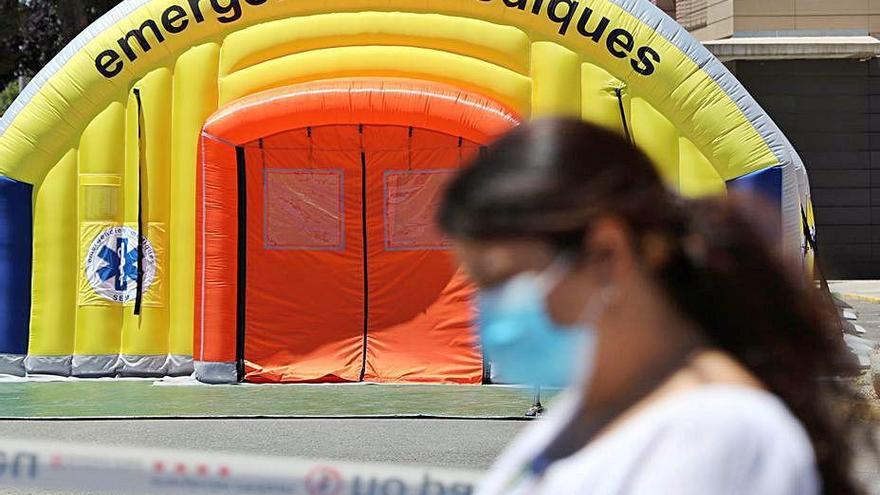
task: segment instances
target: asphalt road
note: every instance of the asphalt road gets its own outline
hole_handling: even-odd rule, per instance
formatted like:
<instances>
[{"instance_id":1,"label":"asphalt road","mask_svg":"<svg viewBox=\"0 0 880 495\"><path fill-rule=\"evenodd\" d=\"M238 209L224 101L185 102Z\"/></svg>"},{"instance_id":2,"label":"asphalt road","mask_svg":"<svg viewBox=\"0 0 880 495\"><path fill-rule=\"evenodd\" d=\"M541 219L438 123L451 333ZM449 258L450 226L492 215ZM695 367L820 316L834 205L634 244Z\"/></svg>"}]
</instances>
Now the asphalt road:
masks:
<instances>
[{"instance_id":1,"label":"asphalt road","mask_svg":"<svg viewBox=\"0 0 880 495\"><path fill-rule=\"evenodd\" d=\"M847 303L851 305L858 315L858 319L853 322L865 328L866 332L862 337L878 342L880 342L880 303L870 302L852 298L843 298Z\"/></svg>"},{"instance_id":2,"label":"asphalt road","mask_svg":"<svg viewBox=\"0 0 880 495\"><path fill-rule=\"evenodd\" d=\"M136 446L222 452L300 457L349 461L485 469L519 430L528 424L522 421L488 420L366 420L322 420L297 419L291 420L171 420L103 421L0 421L0 438L41 440L132 447ZM1 495L47 495L51 492L16 491L0 489Z\"/></svg>"},{"instance_id":3,"label":"asphalt road","mask_svg":"<svg viewBox=\"0 0 880 495\"><path fill-rule=\"evenodd\" d=\"M295 419L291 420L147 420L125 421L0 422L0 438L42 440L131 447L138 446L157 448L193 449L241 454L255 454L385 463L402 463L480 469L488 468L492 460L527 422L517 421L363 419L327 420Z\"/></svg>"},{"instance_id":4,"label":"asphalt road","mask_svg":"<svg viewBox=\"0 0 880 495\"><path fill-rule=\"evenodd\" d=\"M855 323L865 328L866 332L862 337L876 342L880 342L880 304L852 298L844 298L852 307L857 312L858 318ZM880 466L876 461L872 460L863 454L856 462L856 472L866 480L871 494L876 495L880 495ZM880 434L877 434L877 441L880 445Z\"/></svg>"}]
</instances>

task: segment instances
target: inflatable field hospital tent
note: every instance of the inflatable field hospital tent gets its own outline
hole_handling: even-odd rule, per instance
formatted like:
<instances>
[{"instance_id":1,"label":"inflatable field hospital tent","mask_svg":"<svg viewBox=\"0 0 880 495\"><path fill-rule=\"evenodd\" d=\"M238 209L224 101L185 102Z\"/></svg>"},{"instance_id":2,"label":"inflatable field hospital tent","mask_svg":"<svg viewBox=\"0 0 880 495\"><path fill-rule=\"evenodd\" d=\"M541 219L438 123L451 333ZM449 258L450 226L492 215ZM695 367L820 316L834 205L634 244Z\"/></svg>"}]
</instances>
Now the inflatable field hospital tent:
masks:
<instances>
[{"instance_id":1,"label":"inflatable field hospital tent","mask_svg":"<svg viewBox=\"0 0 880 495\"><path fill-rule=\"evenodd\" d=\"M638 0L126 0L82 33L37 76L0 121L0 350L3 372L94 376L190 374L206 382L402 381L480 383L483 363L472 333L472 289L457 269L432 220L444 183L495 137L526 119L571 114L623 132L651 156L670 185L688 195L717 194L736 187L758 190L779 206L782 241L789 252L800 256L812 221L807 179L801 161L777 127L718 60L650 2Z\"/></svg>"}]
</instances>

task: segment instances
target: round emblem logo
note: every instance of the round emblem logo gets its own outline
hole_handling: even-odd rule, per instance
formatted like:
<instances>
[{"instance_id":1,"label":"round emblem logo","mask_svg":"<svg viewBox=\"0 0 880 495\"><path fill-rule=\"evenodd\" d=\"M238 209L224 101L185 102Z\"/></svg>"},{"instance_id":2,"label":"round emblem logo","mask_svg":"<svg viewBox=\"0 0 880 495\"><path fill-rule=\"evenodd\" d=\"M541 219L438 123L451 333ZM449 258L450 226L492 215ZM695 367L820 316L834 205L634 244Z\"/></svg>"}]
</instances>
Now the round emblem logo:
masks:
<instances>
[{"instance_id":1,"label":"round emblem logo","mask_svg":"<svg viewBox=\"0 0 880 495\"><path fill-rule=\"evenodd\" d=\"M305 478L305 484L306 492L310 495L336 495L340 494L343 488L343 480L341 475L338 470L330 467L316 467L309 472Z\"/></svg>"},{"instance_id":2,"label":"round emblem logo","mask_svg":"<svg viewBox=\"0 0 880 495\"><path fill-rule=\"evenodd\" d=\"M100 233L93 241L87 253L85 263L85 276L95 293L107 300L120 303L130 302L136 298L138 273L138 232L130 227L111 227ZM147 239L143 237L143 293L146 294L156 279L156 255L152 245Z\"/></svg>"}]
</instances>

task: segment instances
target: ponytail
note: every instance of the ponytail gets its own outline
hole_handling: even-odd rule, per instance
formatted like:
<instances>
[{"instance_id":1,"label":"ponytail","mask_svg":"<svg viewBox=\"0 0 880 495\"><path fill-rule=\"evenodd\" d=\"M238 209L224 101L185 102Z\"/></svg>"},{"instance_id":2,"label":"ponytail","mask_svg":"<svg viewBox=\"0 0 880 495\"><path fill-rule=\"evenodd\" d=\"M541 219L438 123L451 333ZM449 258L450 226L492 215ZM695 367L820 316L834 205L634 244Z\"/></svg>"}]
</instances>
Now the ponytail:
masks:
<instances>
[{"instance_id":1,"label":"ponytail","mask_svg":"<svg viewBox=\"0 0 880 495\"><path fill-rule=\"evenodd\" d=\"M852 420L832 408L853 400L854 391L847 383L829 378L852 374L845 364L847 356L839 317L833 304L799 273L787 269L781 254L770 248L761 226L770 222L755 223L754 198L729 197L687 202L680 210L677 241L668 260L657 272L657 279L681 312L694 321L714 345L732 355L761 380L770 391L782 399L803 424L811 439L826 494L860 494L848 471L854 457L849 443L855 440L847 435L853 428Z\"/></svg>"}]
</instances>

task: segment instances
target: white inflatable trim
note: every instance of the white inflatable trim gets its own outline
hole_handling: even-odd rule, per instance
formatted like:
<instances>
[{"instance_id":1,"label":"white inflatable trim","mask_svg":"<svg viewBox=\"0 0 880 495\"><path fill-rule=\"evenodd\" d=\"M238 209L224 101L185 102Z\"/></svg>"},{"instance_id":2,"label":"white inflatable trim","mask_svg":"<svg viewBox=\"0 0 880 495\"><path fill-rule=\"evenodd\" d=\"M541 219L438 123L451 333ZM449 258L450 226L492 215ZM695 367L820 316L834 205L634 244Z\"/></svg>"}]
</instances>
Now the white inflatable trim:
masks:
<instances>
[{"instance_id":1,"label":"white inflatable trim","mask_svg":"<svg viewBox=\"0 0 880 495\"><path fill-rule=\"evenodd\" d=\"M213 494L231 494L350 495L364 493L379 493L399 495L470 495L482 473L474 471L405 466L395 466L259 456L228 455L219 453L125 448L10 440L0 440L0 486L26 489L95 491L119 494L166 494L170 495Z\"/></svg>"}]
</instances>

